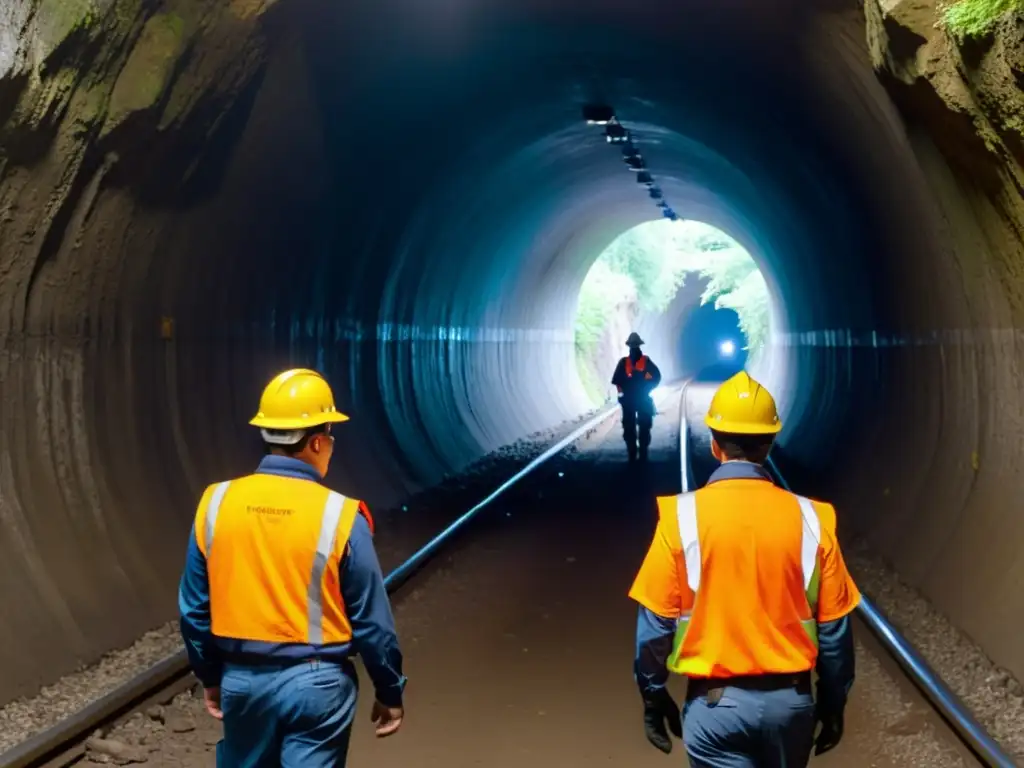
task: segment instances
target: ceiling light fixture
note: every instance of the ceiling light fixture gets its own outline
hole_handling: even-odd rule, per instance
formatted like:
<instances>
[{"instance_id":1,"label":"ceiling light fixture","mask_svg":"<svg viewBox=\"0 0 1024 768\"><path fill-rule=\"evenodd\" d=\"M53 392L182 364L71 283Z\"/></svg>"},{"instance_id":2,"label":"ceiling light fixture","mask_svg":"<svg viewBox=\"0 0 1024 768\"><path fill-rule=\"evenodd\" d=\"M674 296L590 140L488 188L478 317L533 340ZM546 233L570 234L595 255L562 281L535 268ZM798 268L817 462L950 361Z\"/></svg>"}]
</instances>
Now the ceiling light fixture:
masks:
<instances>
[{"instance_id":1,"label":"ceiling light fixture","mask_svg":"<svg viewBox=\"0 0 1024 768\"><path fill-rule=\"evenodd\" d=\"M583 117L587 124L592 125L607 125L615 119L614 109L610 106L605 104L588 104L583 106L582 111Z\"/></svg>"}]
</instances>

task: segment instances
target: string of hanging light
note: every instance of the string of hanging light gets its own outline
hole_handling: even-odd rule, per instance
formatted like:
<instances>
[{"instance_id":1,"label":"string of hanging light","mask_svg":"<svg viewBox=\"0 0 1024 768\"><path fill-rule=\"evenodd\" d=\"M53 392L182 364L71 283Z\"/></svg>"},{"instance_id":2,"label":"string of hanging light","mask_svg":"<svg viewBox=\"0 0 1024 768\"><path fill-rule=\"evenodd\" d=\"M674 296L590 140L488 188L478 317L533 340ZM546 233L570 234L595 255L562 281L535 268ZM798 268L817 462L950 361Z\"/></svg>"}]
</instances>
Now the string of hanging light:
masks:
<instances>
[{"instance_id":1,"label":"string of hanging light","mask_svg":"<svg viewBox=\"0 0 1024 768\"><path fill-rule=\"evenodd\" d=\"M583 115L587 125L604 126L604 133L607 144L621 147L623 160L628 170L636 175L636 182L646 188L648 196L661 211L663 217L676 222L679 217L664 198L663 192L650 171L642 154L633 141L632 134L618 119L612 106L591 104L583 107Z\"/></svg>"}]
</instances>

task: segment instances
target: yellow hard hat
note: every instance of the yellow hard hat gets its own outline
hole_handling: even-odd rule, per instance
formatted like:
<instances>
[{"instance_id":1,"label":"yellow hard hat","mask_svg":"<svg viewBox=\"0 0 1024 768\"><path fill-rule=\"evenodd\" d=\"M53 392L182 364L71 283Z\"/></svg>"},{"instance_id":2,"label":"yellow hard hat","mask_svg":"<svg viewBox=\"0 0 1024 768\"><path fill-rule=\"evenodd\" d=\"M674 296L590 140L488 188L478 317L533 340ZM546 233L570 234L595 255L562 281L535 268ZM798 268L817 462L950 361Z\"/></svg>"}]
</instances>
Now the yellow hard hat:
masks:
<instances>
[{"instance_id":1,"label":"yellow hard hat","mask_svg":"<svg viewBox=\"0 0 1024 768\"><path fill-rule=\"evenodd\" d=\"M277 375L266 387L261 397L258 414L249 422L252 426L273 430L303 430L329 423L346 422L350 418L336 409L332 391L325 379L315 371L307 369L292 369Z\"/></svg>"},{"instance_id":2,"label":"yellow hard hat","mask_svg":"<svg viewBox=\"0 0 1024 768\"><path fill-rule=\"evenodd\" d=\"M774 399L767 389L748 375L744 370L723 383L715 393L705 420L706 425L715 431L733 434L774 434L779 432L782 428Z\"/></svg>"}]
</instances>

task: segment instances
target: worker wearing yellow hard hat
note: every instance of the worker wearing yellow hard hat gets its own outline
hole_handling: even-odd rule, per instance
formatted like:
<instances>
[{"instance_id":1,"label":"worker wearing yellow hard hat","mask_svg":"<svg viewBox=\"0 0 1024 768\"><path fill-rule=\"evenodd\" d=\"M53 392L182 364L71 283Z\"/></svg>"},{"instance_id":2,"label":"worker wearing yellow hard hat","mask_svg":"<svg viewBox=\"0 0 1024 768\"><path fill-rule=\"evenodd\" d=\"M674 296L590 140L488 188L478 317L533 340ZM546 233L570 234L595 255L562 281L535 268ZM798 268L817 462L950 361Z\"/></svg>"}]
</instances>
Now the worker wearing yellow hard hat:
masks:
<instances>
[{"instance_id":1,"label":"worker wearing yellow hard hat","mask_svg":"<svg viewBox=\"0 0 1024 768\"><path fill-rule=\"evenodd\" d=\"M713 396L705 422L709 429L717 432L735 435L774 435L781 431L782 426L774 399L770 393L743 370L721 385ZM764 444L771 446L771 441L765 440ZM723 458L716 454L717 459Z\"/></svg>"},{"instance_id":2,"label":"worker wearing yellow hard hat","mask_svg":"<svg viewBox=\"0 0 1024 768\"><path fill-rule=\"evenodd\" d=\"M402 659L389 602L372 539L373 522L365 503L331 490L322 484L335 450L332 427L349 419L337 409L331 389L319 372L295 368L278 375L266 386L251 425L259 428L267 453L254 474L208 486L199 502L179 592L181 627L191 665L203 686L207 710L224 723L224 739L217 747L218 765L344 766L359 687L351 656L361 655L375 690L373 717L378 737L397 732L404 717Z\"/></svg>"},{"instance_id":3,"label":"worker wearing yellow hard hat","mask_svg":"<svg viewBox=\"0 0 1024 768\"><path fill-rule=\"evenodd\" d=\"M798 496L776 486L763 466L782 426L772 394L743 371L722 384L713 397L705 422L711 431L713 455L722 463L702 490L658 499L659 519L652 544L629 594L639 605L635 675L643 699L646 736L654 746L668 753L673 746L668 731L683 738L692 767L756 768L807 766L813 746L817 755L834 748L842 737L844 707L855 672L850 617L860 596L846 568L836 536L836 513L831 505ZM665 687L669 671L689 677L683 717ZM817 702L812 694L811 671L818 672Z\"/></svg>"}]
</instances>

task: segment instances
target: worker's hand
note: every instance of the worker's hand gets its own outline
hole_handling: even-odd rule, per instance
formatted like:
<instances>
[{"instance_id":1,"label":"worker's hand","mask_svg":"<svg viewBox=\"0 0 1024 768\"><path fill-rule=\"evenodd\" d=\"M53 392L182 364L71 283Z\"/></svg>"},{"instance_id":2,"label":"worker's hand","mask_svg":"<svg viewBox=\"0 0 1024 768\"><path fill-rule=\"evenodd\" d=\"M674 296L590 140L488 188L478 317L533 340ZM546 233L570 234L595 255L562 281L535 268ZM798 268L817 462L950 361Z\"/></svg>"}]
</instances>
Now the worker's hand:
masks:
<instances>
[{"instance_id":1,"label":"worker's hand","mask_svg":"<svg viewBox=\"0 0 1024 768\"><path fill-rule=\"evenodd\" d=\"M212 717L218 720L223 720L223 713L221 709L221 690L219 686L215 686L205 688L203 693L205 709Z\"/></svg>"},{"instance_id":2,"label":"worker's hand","mask_svg":"<svg viewBox=\"0 0 1024 768\"><path fill-rule=\"evenodd\" d=\"M378 738L383 738L391 735L398 731L403 722L404 716L404 707L395 708L386 706L375 700L373 706L371 716L372 721L375 727L375 733Z\"/></svg>"},{"instance_id":3,"label":"worker's hand","mask_svg":"<svg viewBox=\"0 0 1024 768\"><path fill-rule=\"evenodd\" d=\"M821 755L835 748L841 741L844 729L844 717L842 711L838 713L823 711L819 708L816 714L816 718L821 727L816 738L814 755Z\"/></svg>"},{"instance_id":4,"label":"worker's hand","mask_svg":"<svg viewBox=\"0 0 1024 768\"><path fill-rule=\"evenodd\" d=\"M669 736L669 732L678 738L682 738L681 716L679 708L666 689L662 688L644 699L644 721L645 733L649 742L655 747L668 755L672 749L672 742Z\"/></svg>"}]
</instances>

